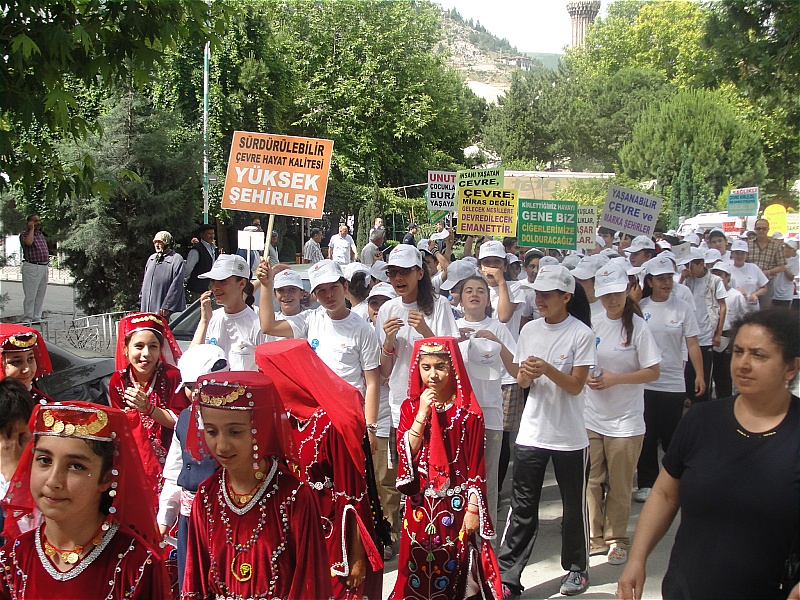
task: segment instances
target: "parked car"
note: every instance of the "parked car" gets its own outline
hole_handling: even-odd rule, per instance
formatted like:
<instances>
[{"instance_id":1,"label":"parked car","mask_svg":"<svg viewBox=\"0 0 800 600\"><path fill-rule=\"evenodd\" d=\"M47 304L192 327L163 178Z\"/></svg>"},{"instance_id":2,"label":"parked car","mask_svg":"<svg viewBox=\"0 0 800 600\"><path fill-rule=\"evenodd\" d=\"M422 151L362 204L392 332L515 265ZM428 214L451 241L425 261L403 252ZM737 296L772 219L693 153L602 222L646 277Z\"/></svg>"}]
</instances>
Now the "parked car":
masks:
<instances>
[{"instance_id":1,"label":"parked car","mask_svg":"<svg viewBox=\"0 0 800 600\"><path fill-rule=\"evenodd\" d=\"M200 316L200 301L197 300L180 313L173 318L170 323L170 327L177 342L182 351L188 349L199 322ZM298 273L303 281L304 288L306 292L310 292L310 283L308 275L308 271L311 266L310 264L294 264L289 267ZM260 294L260 286L256 289L255 296L256 300L255 304L258 305ZM220 308L214 301L212 296L212 309ZM274 310L279 310L277 303L273 300ZM310 306L315 307L319 305L315 303Z\"/></svg>"},{"instance_id":2,"label":"parked car","mask_svg":"<svg viewBox=\"0 0 800 600\"><path fill-rule=\"evenodd\" d=\"M82 357L53 343L47 343L47 348L52 362L53 370L50 374L39 378L35 384L38 389L57 400L78 400L94 402L105 405L109 405L109 385L111 376L115 369L115 362L113 358L106 357L88 358Z\"/></svg>"}]
</instances>

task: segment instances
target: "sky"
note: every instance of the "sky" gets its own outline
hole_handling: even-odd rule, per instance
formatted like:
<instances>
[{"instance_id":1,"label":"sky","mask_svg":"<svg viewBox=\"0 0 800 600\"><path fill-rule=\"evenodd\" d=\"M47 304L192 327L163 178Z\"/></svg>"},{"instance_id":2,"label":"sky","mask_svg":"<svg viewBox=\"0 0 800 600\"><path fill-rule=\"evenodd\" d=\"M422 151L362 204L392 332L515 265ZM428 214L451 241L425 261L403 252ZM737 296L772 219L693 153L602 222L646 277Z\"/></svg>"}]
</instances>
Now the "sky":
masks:
<instances>
[{"instance_id":1,"label":"sky","mask_svg":"<svg viewBox=\"0 0 800 600\"><path fill-rule=\"evenodd\" d=\"M440 4L448 9L455 7L464 18L478 21L490 32L499 38L505 38L521 52L563 53L563 47L571 44L571 21L566 9L567 0L439 0ZM609 0L603 0L600 15L604 14Z\"/></svg>"}]
</instances>

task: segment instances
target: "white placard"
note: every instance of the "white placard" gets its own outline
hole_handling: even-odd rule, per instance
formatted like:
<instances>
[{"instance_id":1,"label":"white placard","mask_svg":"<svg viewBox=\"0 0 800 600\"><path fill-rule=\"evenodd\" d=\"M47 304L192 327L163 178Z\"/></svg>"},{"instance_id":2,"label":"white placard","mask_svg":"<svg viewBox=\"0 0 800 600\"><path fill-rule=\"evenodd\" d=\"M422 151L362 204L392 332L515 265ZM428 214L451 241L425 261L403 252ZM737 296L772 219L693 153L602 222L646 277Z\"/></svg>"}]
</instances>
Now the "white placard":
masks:
<instances>
[{"instance_id":1,"label":"white placard","mask_svg":"<svg viewBox=\"0 0 800 600\"><path fill-rule=\"evenodd\" d=\"M252 232L248 231L238 231L238 248L248 250L259 250L263 248L265 243L265 232L261 231Z\"/></svg>"},{"instance_id":2,"label":"white placard","mask_svg":"<svg viewBox=\"0 0 800 600\"><path fill-rule=\"evenodd\" d=\"M662 198L649 195L633 190L610 184L599 225L634 236L643 235L651 237L657 221L662 201Z\"/></svg>"},{"instance_id":3,"label":"white placard","mask_svg":"<svg viewBox=\"0 0 800 600\"><path fill-rule=\"evenodd\" d=\"M427 210L434 211L442 210L450 212L455 212L456 194L456 172L432 171L428 171L428 181Z\"/></svg>"},{"instance_id":4,"label":"white placard","mask_svg":"<svg viewBox=\"0 0 800 600\"><path fill-rule=\"evenodd\" d=\"M595 245L596 235L597 207L593 206L579 206L577 208L577 248L582 249L594 249Z\"/></svg>"}]
</instances>

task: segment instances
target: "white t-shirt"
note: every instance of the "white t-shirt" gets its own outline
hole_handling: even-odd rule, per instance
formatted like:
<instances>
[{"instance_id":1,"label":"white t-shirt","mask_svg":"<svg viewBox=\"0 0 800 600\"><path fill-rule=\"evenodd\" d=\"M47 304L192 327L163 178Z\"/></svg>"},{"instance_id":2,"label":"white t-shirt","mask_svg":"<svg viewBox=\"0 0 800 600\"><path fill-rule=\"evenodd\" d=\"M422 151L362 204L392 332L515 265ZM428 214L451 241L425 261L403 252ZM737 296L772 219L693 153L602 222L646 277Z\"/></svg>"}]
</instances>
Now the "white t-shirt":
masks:
<instances>
[{"instance_id":1,"label":"white t-shirt","mask_svg":"<svg viewBox=\"0 0 800 600\"><path fill-rule=\"evenodd\" d=\"M736 321L747 314L751 310L745 297L736 288L729 288L726 300L726 317L723 329L727 331L731 329Z\"/></svg>"},{"instance_id":2,"label":"white t-shirt","mask_svg":"<svg viewBox=\"0 0 800 600\"><path fill-rule=\"evenodd\" d=\"M773 299L778 300L789 301L793 299L794 289L794 284L793 279L800 273L800 256L796 255L786 259L786 274L782 272L777 274L773 280ZM792 279L786 278L787 273L791 275Z\"/></svg>"},{"instance_id":3,"label":"white t-shirt","mask_svg":"<svg viewBox=\"0 0 800 600\"><path fill-rule=\"evenodd\" d=\"M712 346L714 331L709 316L705 298L706 290L709 285L709 277L710 273L707 272L702 278L689 277L684 283L690 290L693 296L695 312L695 317L700 330L698 337L698 342L700 346ZM727 292L722 281L717 278L716 288L712 293L713 298L717 300L726 298Z\"/></svg>"},{"instance_id":4,"label":"white t-shirt","mask_svg":"<svg viewBox=\"0 0 800 600\"><path fill-rule=\"evenodd\" d=\"M674 284L671 294L684 301L691 306L693 306L694 300L691 290L685 285L679 284Z\"/></svg>"},{"instance_id":5,"label":"white t-shirt","mask_svg":"<svg viewBox=\"0 0 800 600\"><path fill-rule=\"evenodd\" d=\"M332 370L344 380L358 389L364 395L366 390L364 371L380 367L379 345L372 326L362 318L350 311L344 319L332 320L323 306L316 309L305 311L288 321L292 327L294 338L307 339L321 360Z\"/></svg>"},{"instance_id":6,"label":"white t-shirt","mask_svg":"<svg viewBox=\"0 0 800 600\"><path fill-rule=\"evenodd\" d=\"M592 323L594 324L595 320L603 316L606 312L601 300L598 297L594 302L590 303L590 307Z\"/></svg>"},{"instance_id":7,"label":"white t-shirt","mask_svg":"<svg viewBox=\"0 0 800 600\"><path fill-rule=\"evenodd\" d=\"M535 302L536 293L531 284L527 283L527 279L520 284L525 294L526 302L522 313L522 317L532 320L539 318L539 313L536 307Z\"/></svg>"},{"instance_id":8,"label":"white t-shirt","mask_svg":"<svg viewBox=\"0 0 800 600\"><path fill-rule=\"evenodd\" d=\"M760 288L768 284L769 280L755 263L744 263L742 267L731 266L731 272L730 287L740 290L745 297L745 299ZM749 311L753 311L758 310L759 304L751 304L748 302Z\"/></svg>"},{"instance_id":9,"label":"white t-shirt","mask_svg":"<svg viewBox=\"0 0 800 600\"><path fill-rule=\"evenodd\" d=\"M597 366L614 373L629 373L658 364L661 359L661 353L645 321L637 315L633 315L633 331L630 344L626 344L626 333L621 319L612 320L605 314L592 321L597 341ZM612 437L627 437L645 434L643 384L620 384L604 390L594 390L586 386L585 390L586 398L585 419L587 429Z\"/></svg>"},{"instance_id":10,"label":"white t-shirt","mask_svg":"<svg viewBox=\"0 0 800 600\"><path fill-rule=\"evenodd\" d=\"M351 261L351 248L355 245L352 237L348 234L343 238L341 235L337 234L332 236L329 243L331 250L332 259L339 264L349 264Z\"/></svg>"},{"instance_id":11,"label":"white t-shirt","mask_svg":"<svg viewBox=\"0 0 800 600\"><path fill-rule=\"evenodd\" d=\"M508 329L515 341L519 338L520 326L521 320L526 303L526 297L525 292L518 281L506 281L509 299L514 306L514 311L510 320L504 324ZM498 286L492 287L490 285L489 289L492 312L492 316L497 319L498 317L498 307L499 301Z\"/></svg>"},{"instance_id":12,"label":"white t-shirt","mask_svg":"<svg viewBox=\"0 0 800 600\"><path fill-rule=\"evenodd\" d=\"M351 307L351 311L361 317L366 321L369 321L369 307L366 299L358 304Z\"/></svg>"},{"instance_id":13,"label":"white t-shirt","mask_svg":"<svg viewBox=\"0 0 800 600\"><path fill-rule=\"evenodd\" d=\"M401 406L408 396L408 378L414 343L423 336L407 323L410 310L419 310L417 303L405 304L400 296L385 302L380 309L376 318L375 329L378 335L379 343L383 343L386 337L383 327L385 321L393 317L399 317L404 324L397 333L394 349L396 354L395 361L389 380L390 393L390 402L392 413L392 423L394 427L398 427ZM459 337L458 331L449 302L443 296L435 296L433 310L430 315L424 315L424 320L435 336L446 336Z\"/></svg>"},{"instance_id":14,"label":"white t-shirt","mask_svg":"<svg viewBox=\"0 0 800 600\"><path fill-rule=\"evenodd\" d=\"M501 377L495 380L484 380L470 377L470 381L479 404L483 410L485 426L487 430L503 431L503 410L502 385L516 382L516 378L511 377L503 367L501 371ZM478 322L469 321L465 318L460 318L456 322L459 329L469 328L475 331L490 330L513 355L516 350L516 343L505 325L495 318L486 318ZM465 340L459 344L465 364L469 371L468 350L469 340Z\"/></svg>"},{"instance_id":15,"label":"white t-shirt","mask_svg":"<svg viewBox=\"0 0 800 600\"><path fill-rule=\"evenodd\" d=\"M246 307L241 311L234 314L226 314L224 308L219 308L213 311L205 336L205 343L217 345L225 351L231 371L258 371L255 361L255 348L269 339L262 333L258 315L253 309Z\"/></svg>"},{"instance_id":16,"label":"white t-shirt","mask_svg":"<svg viewBox=\"0 0 800 600\"><path fill-rule=\"evenodd\" d=\"M443 275L442 271L439 271L431 277L431 281L433 286L434 291L437 295L441 293L441 286L443 282Z\"/></svg>"},{"instance_id":17,"label":"white t-shirt","mask_svg":"<svg viewBox=\"0 0 800 600\"><path fill-rule=\"evenodd\" d=\"M642 299L640 306L651 333L661 353L660 374L657 380L644 384L645 389L654 391L685 392L684 369L684 350L685 338L699 336L699 330L693 307L671 293L665 302L655 302L650 297Z\"/></svg>"},{"instance_id":18,"label":"white t-shirt","mask_svg":"<svg viewBox=\"0 0 800 600\"><path fill-rule=\"evenodd\" d=\"M520 445L560 451L572 451L582 449L589 445L584 418L584 394L572 395L558 386L546 376L542 376L532 382L516 441ZM517 345L514 362L519 364L529 357L535 356L543 359L564 373L570 373L575 366L590 366L595 364L595 336L592 330L574 317L569 316L563 322L549 325L542 317L523 326Z\"/></svg>"}]
</instances>

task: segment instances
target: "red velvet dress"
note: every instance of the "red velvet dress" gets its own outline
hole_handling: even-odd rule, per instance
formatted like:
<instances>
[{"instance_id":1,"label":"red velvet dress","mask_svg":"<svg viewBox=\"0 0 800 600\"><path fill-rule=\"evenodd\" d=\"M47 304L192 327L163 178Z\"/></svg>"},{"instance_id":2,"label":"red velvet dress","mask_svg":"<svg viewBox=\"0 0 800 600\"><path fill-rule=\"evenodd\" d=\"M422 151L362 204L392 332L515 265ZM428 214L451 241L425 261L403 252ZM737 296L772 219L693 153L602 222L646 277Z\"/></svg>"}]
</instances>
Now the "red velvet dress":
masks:
<instances>
[{"instance_id":1,"label":"red velvet dress","mask_svg":"<svg viewBox=\"0 0 800 600\"><path fill-rule=\"evenodd\" d=\"M319 517L312 493L280 462L274 460L264 484L250 502L240 509L227 498L225 470L221 470L200 485L193 504L188 536L186 565L181 598L188 599L228 598L237 600L255 598L278 598L294 600L325 599L331 596L327 554L319 527Z\"/></svg>"},{"instance_id":2,"label":"red velvet dress","mask_svg":"<svg viewBox=\"0 0 800 600\"><path fill-rule=\"evenodd\" d=\"M56 402L53 398L37 389L36 387L32 387L30 391L34 404L46 404Z\"/></svg>"},{"instance_id":3,"label":"red velvet dress","mask_svg":"<svg viewBox=\"0 0 800 600\"><path fill-rule=\"evenodd\" d=\"M419 407L419 399L404 401L397 433L399 460L397 480L397 489L406 495L396 585L390 597L400 600L415 599L433 599L448 600L465 597L470 565L475 565L479 583L486 598L502 598L499 567L489 540L494 534L486 502L486 481L484 457L484 426L482 417L454 404L443 412L432 411L432 418L438 418L449 464L449 485L437 492L429 486L428 475L429 443L432 425L426 424L422 446L415 458L411 456L408 431L412 426ZM479 545L474 535L467 539L460 532L471 492L476 492L479 504Z\"/></svg>"},{"instance_id":4,"label":"red velvet dress","mask_svg":"<svg viewBox=\"0 0 800 600\"><path fill-rule=\"evenodd\" d=\"M104 540L71 569L63 573L58 571L43 551L43 541L39 539L41 527L24 533L17 540L7 543L0 552L0 600L37 600L44 599L75 600L112 599L165 600L170 598L168 577L164 565L138 542L112 525Z\"/></svg>"},{"instance_id":5,"label":"red velvet dress","mask_svg":"<svg viewBox=\"0 0 800 600\"><path fill-rule=\"evenodd\" d=\"M326 412L318 408L304 424L290 414L290 422L299 456L298 476L314 490L330 561L330 571L334 598L380 599L382 595L383 563L375 544L374 524L366 487L365 468L356 469L342 437L333 426ZM347 587L346 578L349 574L345 521L351 518L356 518L367 555L367 575L363 585L353 589Z\"/></svg>"},{"instance_id":6,"label":"red velvet dress","mask_svg":"<svg viewBox=\"0 0 800 600\"><path fill-rule=\"evenodd\" d=\"M173 412L177 418L181 411L190 405L182 390L176 393L177 388L181 382L180 370L161 360L156 368L148 393L149 402L160 408ZM159 463L163 467L171 441L173 431L163 426L150 417L143 414L139 416L141 420L141 428L137 427L136 423L130 422L135 436L140 435L139 431L143 429L143 435L146 436ZM130 372L131 366L129 365L123 370L114 372L111 378L109 386L110 403L113 407L130 410L124 399L124 390L132 384ZM148 471L148 457L142 454L142 458Z\"/></svg>"}]
</instances>

